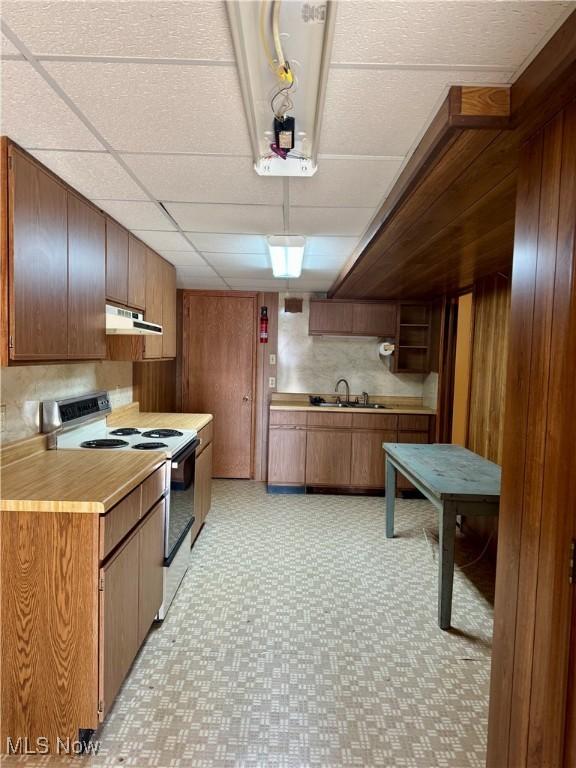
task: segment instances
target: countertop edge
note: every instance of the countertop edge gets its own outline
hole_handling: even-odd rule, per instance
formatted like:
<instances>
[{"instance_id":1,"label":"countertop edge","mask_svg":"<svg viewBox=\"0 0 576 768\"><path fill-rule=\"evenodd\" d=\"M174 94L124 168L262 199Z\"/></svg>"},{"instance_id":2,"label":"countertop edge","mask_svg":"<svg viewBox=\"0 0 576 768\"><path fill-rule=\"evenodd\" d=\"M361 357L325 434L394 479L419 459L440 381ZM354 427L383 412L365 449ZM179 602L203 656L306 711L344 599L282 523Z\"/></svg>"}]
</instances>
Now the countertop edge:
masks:
<instances>
[{"instance_id":1,"label":"countertop edge","mask_svg":"<svg viewBox=\"0 0 576 768\"><path fill-rule=\"evenodd\" d=\"M281 411L301 411L323 413L347 413L380 414L410 414L436 416L436 411L428 408L406 407L400 407L364 408L349 408L334 406L321 407L303 404L285 405L278 405L270 404L270 410Z\"/></svg>"}]
</instances>

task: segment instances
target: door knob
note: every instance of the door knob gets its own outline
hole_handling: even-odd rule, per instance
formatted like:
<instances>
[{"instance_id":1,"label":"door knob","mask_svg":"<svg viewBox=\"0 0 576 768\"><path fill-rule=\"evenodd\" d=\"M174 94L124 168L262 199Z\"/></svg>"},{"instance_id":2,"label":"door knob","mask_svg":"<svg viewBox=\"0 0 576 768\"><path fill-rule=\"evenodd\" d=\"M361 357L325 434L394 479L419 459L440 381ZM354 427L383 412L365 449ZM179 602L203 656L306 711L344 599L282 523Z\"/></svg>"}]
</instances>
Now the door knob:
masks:
<instances>
[{"instance_id":1,"label":"door knob","mask_svg":"<svg viewBox=\"0 0 576 768\"><path fill-rule=\"evenodd\" d=\"M243 399L244 402L248 402L250 399L250 397L248 395L244 395L242 399Z\"/></svg>"}]
</instances>

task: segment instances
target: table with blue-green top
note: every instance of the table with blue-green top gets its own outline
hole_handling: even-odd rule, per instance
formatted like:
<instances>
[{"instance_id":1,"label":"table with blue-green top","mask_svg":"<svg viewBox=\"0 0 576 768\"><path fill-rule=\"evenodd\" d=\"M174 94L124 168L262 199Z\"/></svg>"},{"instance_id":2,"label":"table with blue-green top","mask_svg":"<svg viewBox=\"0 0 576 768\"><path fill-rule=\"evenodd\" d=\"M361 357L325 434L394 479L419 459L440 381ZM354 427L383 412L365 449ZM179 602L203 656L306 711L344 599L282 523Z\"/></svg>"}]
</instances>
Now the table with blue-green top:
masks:
<instances>
[{"instance_id":1,"label":"table with blue-green top","mask_svg":"<svg viewBox=\"0 0 576 768\"><path fill-rule=\"evenodd\" d=\"M451 618L454 566L454 547L457 516L498 516L500 495L501 470L498 465L458 445L446 444L423 444L383 443L386 459L386 537L394 538L394 521L396 486L396 471L400 472L439 509L439 554L438 621L440 628L449 629Z\"/></svg>"}]
</instances>

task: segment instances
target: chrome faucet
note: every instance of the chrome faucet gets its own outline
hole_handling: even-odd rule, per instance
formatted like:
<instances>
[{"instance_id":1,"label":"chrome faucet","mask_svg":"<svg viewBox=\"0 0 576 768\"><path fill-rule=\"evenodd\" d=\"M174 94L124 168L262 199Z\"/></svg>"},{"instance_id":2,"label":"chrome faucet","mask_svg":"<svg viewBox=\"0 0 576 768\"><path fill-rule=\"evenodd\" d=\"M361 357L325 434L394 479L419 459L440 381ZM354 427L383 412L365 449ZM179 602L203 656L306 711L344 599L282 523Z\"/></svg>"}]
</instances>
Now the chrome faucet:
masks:
<instances>
[{"instance_id":1,"label":"chrome faucet","mask_svg":"<svg viewBox=\"0 0 576 768\"><path fill-rule=\"evenodd\" d=\"M335 388L335 392L338 393L339 391L339 387L341 383L344 383L346 388L346 398L345 402L349 404L350 398L350 388L349 384L347 380L343 378L342 378L337 381Z\"/></svg>"},{"instance_id":2,"label":"chrome faucet","mask_svg":"<svg viewBox=\"0 0 576 768\"><path fill-rule=\"evenodd\" d=\"M369 394L365 391L363 391L362 394L362 405L367 406L369 402Z\"/></svg>"}]
</instances>

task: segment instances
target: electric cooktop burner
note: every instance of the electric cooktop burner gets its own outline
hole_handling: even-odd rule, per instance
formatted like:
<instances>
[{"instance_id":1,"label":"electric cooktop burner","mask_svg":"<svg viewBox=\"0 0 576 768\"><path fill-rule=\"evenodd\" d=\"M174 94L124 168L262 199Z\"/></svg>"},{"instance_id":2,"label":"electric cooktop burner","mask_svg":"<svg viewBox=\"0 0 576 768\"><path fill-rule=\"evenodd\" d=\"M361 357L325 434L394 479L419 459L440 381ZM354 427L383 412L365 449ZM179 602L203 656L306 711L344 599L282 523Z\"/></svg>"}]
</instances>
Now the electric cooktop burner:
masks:
<instances>
[{"instance_id":1,"label":"electric cooktop burner","mask_svg":"<svg viewBox=\"0 0 576 768\"><path fill-rule=\"evenodd\" d=\"M126 436L140 434L140 430L134 428L126 427L124 428L119 428L114 430L110 432L111 435Z\"/></svg>"},{"instance_id":2,"label":"electric cooktop burner","mask_svg":"<svg viewBox=\"0 0 576 768\"><path fill-rule=\"evenodd\" d=\"M156 439L161 438L178 437L183 435L183 432L173 429L154 429L142 433L142 436L148 438L154 438Z\"/></svg>"},{"instance_id":3,"label":"electric cooktop burner","mask_svg":"<svg viewBox=\"0 0 576 768\"><path fill-rule=\"evenodd\" d=\"M129 443L126 441L118 439L97 439L93 440L89 440L81 443L80 446L84 448L98 449L113 448L120 448L128 445Z\"/></svg>"},{"instance_id":4,"label":"electric cooktop burner","mask_svg":"<svg viewBox=\"0 0 576 768\"><path fill-rule=\"evenodd\" d=\"M132 448L139 450L156 450L167 447L166 443L158 442L148 442L146 443L139 443L132 446Z\"/></svg>"}]
</instances>

